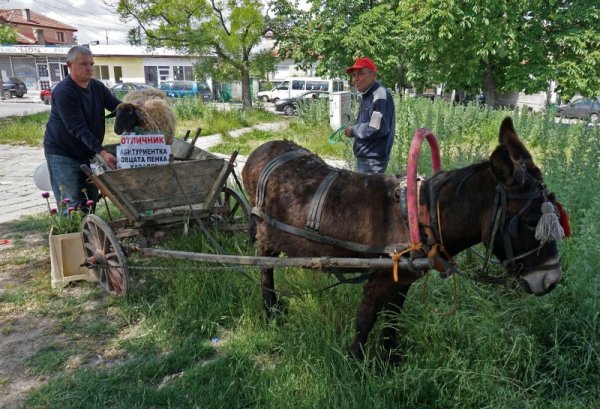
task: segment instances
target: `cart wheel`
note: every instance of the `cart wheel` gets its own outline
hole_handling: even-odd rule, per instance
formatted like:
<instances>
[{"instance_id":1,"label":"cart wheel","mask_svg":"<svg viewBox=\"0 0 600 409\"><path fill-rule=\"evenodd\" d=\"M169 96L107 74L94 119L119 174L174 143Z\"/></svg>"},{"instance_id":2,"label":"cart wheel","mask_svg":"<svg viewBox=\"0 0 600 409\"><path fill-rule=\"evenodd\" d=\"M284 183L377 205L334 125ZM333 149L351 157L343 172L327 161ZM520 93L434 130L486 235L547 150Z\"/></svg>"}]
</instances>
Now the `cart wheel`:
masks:
<instances>
[{"instance_id":1,"label":"cart wheel","mask_svg":"<svg viewBox=\"0 0 600 409\"><path fill-rule=\"evenodd\" d=\"M128 269L125 256L120 243L109 225L99 217L93 214L89 214L83 220L81 226L86 257L100 284L107 292L120 296L125 296L128 286Z\"/></svg>"},{"instance_id":2,"label":"cart wheel","mask_svg":"<svg viewBox=\"0 0 600 409\"><path fill-rule=\"evenodd\" d=\"M214 210L213 208L214 214L219 220L222 225L221 228L224 230L246 230L248 227L248 220L250 212L248 203L244 197L236 191L228 187L224 187L219 194Z\"/></svg>"},{"instance_id":3,"label":"cart wheel","mask_svg":"<svg viewBox=\"0 0 600 409\"><path fill-rule=\"evenodd\" d=\"M214 208L214 212L213 216L217 218L220 229L226 231L246 231L251 239L254 236L250 234L254 231L254 219L251 217L249 204L243 195L228 187L224 187L220 193Z\"/></svg>"}]
</instances>

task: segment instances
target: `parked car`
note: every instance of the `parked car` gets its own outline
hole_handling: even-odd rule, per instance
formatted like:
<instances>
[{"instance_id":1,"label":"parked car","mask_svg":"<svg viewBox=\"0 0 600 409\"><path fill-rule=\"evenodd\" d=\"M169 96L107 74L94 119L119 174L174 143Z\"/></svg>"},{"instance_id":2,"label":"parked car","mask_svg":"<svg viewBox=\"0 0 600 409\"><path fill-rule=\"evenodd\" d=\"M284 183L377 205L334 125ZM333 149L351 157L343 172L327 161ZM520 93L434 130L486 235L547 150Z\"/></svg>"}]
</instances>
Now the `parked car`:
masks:
<instances>
[{"instance_id":1,"label":"parked car","mask_svg":"<svg viewBox=\"0 0 600 409\"><path fill-rule=\"evenodd\" d=\"M134 90L153 88L152 86L144 83L128 82L121 82L123 83L118 83L111 87L111 91L117 98L122 99L129 91Z\"/></svg>"},{"instance_id":2,"label":"parked car","mask_svg":"<svg viewBox=\"0 0 600 409\"><path fill-rule=\"evenodd\" d=\"M581 119L595 123L600 122L600 96L595 99L588 99L582 98L556 108L556 115L560 117Z\"/></svg>"},{"instance_id":3,"label":"parked car","mask_svg":"<svg viewBox=\"0 0 600 409\"><path fill-rule=\"evenodd\" d=\"M172 98L189 97L196 97L200 98L204 101L213 101L213 95L212 91L206 82L188 81L165 81L160 84L160 88L167 96Z\"/></svg>"},{"instance_id":4,"label":"parked car","mask_svg":"<svg viewBox=\"0 0 600 409\"><path fill-rule=\"evenodd\" d=\"M40 98L43 103L47 105L51 104L52 97L52 93L54 89L58 84L59 83L55 83L48 89L42 90L40 93Z\"/></svg>"},{"instance_id":5,"label":"parked car","mask_svg":"<svg viewBox=\"0 0 600 409\"><path fill-rule=\"evenodd\" d=\"M280 99L275 102L275 112L282 112L286 115L292 115L296 114L298 110L300 105L310 103L319 100L328 99L329 95L329 92L323 91L310 91L301 94L295 97Z\"/></svg>"},{"instance_id":6,"label":"parked car","mask_svg":"<svg viewBox=\"0 0 600 409\"><path fill-rule=\"evenodd\" d=\"M434 93L423 93L421 94L417 94L413 97L417 98L421 98L428 99L432 101L438 100L442 99L442 97Z\"/></svg>"},{"instance_id":7,"label":"parked car","mask_svg":"<svg viewBox=\"0 0 600 409\"><path fill-rule=\"evenodd\" d=\"M3 96L5 99L9 99L13 97L22 98L27 92L27 88L24 82L20 79L16 77L9 77L7 80L3 82Z\"/></svg>"}]
</instances>

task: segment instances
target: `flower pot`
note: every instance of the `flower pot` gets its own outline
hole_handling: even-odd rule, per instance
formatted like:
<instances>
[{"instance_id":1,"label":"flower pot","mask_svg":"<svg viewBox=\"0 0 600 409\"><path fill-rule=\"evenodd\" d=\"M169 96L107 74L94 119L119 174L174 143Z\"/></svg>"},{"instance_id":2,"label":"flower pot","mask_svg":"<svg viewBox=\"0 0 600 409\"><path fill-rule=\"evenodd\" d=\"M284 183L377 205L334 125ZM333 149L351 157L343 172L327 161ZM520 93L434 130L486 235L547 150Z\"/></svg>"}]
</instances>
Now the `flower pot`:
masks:
<instances>
[{"instance_id":1,"label":"flower pot","mask_svg":"<svg viewBox=\"0 0 600 409\"><path fill-rule=\"evenodd\" d=\"M49 245L51 260L51 288L62 288L69 282L78 280L97 281L97 280L92 270L85 267L80 266L85 260L85 256L82 236L80 232L70 233L57 235L53 235L51 230L49 237Z\"/></svg>"}]
</instances>

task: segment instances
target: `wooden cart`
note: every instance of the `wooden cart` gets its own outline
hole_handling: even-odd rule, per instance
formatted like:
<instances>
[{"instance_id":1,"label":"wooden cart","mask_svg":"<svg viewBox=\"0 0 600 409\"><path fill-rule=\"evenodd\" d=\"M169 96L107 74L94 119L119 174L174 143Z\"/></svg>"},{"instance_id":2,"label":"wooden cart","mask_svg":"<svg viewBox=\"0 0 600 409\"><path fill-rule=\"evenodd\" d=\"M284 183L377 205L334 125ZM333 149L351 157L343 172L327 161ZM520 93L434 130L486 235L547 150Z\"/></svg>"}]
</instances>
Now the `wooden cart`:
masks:
<instances>
[{"instance_id":1,"label":"wooden cart","mask_svg":"<svg viewBox=\"0 0 600 409\"><path fill-rule=\"evenodd\" d=\"M98 188L103 196L111 201L125 217L107 222L95 215L88 215L82 222L82 232L87 265L92 268L100 283L106 290L117 295L125 295L128 285L128 271L124 251L119 241L127 237L144 244L156 241L169 232L185 229L189 224L194 224L209 234L205 225L209 223L222 230L250 230L249 206L244 196L225 184L233 171L237 152L233 153L228 161L203 150L181 139L175 138L171 147L173 160L167 165L113 170L93 171L84 164L82 169ZM115 154L116 145L108 145L106 150Z\"/></svg>"}]
</instances>

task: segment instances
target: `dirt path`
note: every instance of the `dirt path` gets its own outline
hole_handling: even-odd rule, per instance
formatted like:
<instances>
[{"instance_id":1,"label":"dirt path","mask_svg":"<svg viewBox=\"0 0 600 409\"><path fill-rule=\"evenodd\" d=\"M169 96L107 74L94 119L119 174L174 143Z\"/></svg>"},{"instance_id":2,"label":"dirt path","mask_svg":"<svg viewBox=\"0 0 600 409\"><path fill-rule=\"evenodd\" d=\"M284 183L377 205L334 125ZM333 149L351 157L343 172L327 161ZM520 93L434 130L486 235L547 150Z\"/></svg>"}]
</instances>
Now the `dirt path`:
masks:
<instances>
[{"instance_id":1,"label":"dirt path","mask_svg":"<svg viewBox=\"0 0 600 409\"><path fill-rule=\"evenodd\" d=\"M26 299L21 302L14 302L33 282L31 271L37 267L49 270L49 260L46 252L36 250L45 245L47 240L40 234L24 232L17 236L13 232L16 222L0 224L0 238L8 238L9 244L0 244L0 409L22 408L27 393L32 389L42 384L48 378L29 373L24 362L43 346L60 340L60 336L53 332L54 323L50 320L37 317L32 312ZM28 261L23 263L24 257Z\"/></svg>"}]
</instances>

